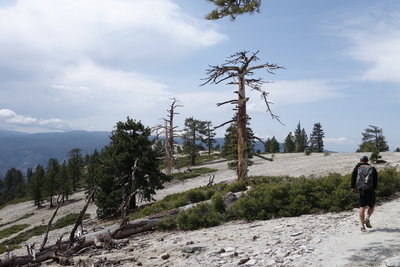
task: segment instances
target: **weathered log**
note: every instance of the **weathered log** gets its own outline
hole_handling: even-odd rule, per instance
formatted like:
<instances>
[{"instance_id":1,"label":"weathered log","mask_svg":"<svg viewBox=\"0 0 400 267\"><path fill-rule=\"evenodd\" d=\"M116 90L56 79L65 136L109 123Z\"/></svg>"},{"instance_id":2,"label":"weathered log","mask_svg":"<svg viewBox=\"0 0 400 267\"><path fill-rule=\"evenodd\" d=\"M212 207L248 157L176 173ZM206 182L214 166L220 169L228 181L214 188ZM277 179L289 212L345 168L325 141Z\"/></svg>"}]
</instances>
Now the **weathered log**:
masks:
<instances>
[{"instance_id":1,"label":"weathered log","mask_svg":"<svg viewBox=\"0 0 400 267\"><path fill-rule=\"evenodd\" d=\"M93 246L99 246L104 247L104 245L99 245L99 243L104 236L108 236L112 239L121 239L140 233L153 230L158 222L167 217L171 216L175 217L182 211L187 210L195 206L200 203L193 203L179 208L166 211L130 222L121 227L116 223L105 228L99 231L87 234L81 239L75 240L71 246L70 240L61 242L60 240L55 244L51 246L43 248L36 256L36 260L33 260L31 256L20 256L5 260L0 262L0 267L13 266L17 266L40 263L52 259L59 261L68 260L69 258L85 248ZM240 197L243 192L238 192L236 193L229 193L232 202ZM201 202L202 203L212 201L210 200ZM233 194L235 197L231 198Z\"/></svg>"}]
</instances>

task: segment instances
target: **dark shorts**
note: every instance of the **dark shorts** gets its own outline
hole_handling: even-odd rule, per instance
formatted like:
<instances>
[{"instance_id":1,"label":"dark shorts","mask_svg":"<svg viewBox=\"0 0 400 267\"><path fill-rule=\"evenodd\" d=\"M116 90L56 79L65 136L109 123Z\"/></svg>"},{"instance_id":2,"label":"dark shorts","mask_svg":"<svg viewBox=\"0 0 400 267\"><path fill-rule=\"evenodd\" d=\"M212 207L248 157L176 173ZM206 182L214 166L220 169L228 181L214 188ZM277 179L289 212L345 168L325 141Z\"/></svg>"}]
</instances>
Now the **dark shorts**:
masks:
<instances>
[{"instance_id":1,"label":"dark shorts","mask_svg":"<svg viewBox=\"0 0 400 267\"><path fill-rule=\"evenodd\" d=\"M365 206L371 207L371 208L375 206L375 191L373 190L367 190L363 191L359 191L359 207L367 207Z\"/></svg>"}]
</instances>

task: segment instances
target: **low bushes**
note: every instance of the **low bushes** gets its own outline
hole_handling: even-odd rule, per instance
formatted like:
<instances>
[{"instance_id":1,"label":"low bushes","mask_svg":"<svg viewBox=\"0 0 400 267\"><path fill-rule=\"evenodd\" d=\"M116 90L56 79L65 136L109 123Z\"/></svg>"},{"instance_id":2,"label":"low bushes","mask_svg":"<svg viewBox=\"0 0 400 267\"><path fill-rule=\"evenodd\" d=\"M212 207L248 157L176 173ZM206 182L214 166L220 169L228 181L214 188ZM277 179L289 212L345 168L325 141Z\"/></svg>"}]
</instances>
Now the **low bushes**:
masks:
<instances>
[{"instance_id":1,"label":"low bushes","mask_svg":"<svg viewBox=\"0 0 400 267\"><path fill-rule=\"evenodd\" d=\"M351 182L351 178L350 174L344 176L335 173L319 178L312 177L310 178L302 177L298 178L284 177L255 177L249 180L253 187L242 197L238 200L225 212L223 204L222 193L214 194L212 198L212 204L200 204L189 210L182 212L178 215L177 222L180 229L186 230L190 230L217 225L225 220L245 219L246 220L263 220L280 217L299 216L303 214L307 214L321 212L335 212L352 209L357 206L358 195L352 192L350 186ZM379 172L378 190L376 190L377 200L380 201L392 196L397 192L400 192L400 172L393 168L388 168ZM247 184L243 181L231 185L232 189L240 184L242 190Z\"/></svg>"},{"instance_id":2,"label":"low bushes","mask_svg":"<svg viewBox=\"0 0 400 267\"><path fill-rule=\"evenodd\" d=\"M215 172L218 170L216 169L204 167L200 167L202 168L195 168L189 169L183 172L175 173L172 174L173 179L182 180L190 179L196 177L201 176L199 175Z\"/></svg>"}]
</instances>

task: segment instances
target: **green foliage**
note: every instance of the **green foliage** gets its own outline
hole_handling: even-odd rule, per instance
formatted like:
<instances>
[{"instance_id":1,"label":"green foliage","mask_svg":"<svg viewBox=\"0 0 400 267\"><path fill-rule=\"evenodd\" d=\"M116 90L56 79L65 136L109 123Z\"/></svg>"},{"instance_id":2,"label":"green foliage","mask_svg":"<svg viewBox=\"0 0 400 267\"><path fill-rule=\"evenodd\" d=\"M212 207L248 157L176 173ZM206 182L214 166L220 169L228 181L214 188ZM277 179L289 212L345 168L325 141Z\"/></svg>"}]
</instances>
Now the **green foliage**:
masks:
<instances>
[{"instance_id":1,"label":"green foliage","mask_svg":"<svg viewBox=\"0 0 400 267\"><path fill-rule=\"evenodd\" d=\"M213 153L215 154L207 155L200 155L196 157L196 160L197 164L200 164L213 161L216 160L221 159L221 155L218 153ZM187 167L191 165L190 160L189 158L185 157L178 157L180 158L176 158L174 162L174 166L179 169L180 168L182 168Z\"/></svg>"},{"instance_id":2,"label":"green foliage","mask_svg":"<svg viewBox=\"0 0 400 267\"><path fill-rule=\"evenodd\" d=\"M189 169L183 172L177 173L172 174L173 179L182 180L188 179L200 176L200 175L210 173L215 172L218 170L216 169L204 167L200 167L202 168L195 168Z\"/></svg>"},{"instance_id":3,"label":"green foliage","mask_svg":"<svg viewBox=\"0 0 400 267\"><path fill-rule=\"evenodd\" d=\"M183 145L183 152L187 154L190 161L191 166L196 164L196 159L198 155L200 150L203 149L203 140L205 140L207 133L207 122L195 119L192 117L185 119L185 127L183 135L182 135L184 140Z\"/></svg>"},{"instance_id":4,"label":"green foliage","mask_svg":"<svg viewBox=\"0 0 400 267\"><path fill-rule=\"evenodd\" d=\"M318 123L315 123L314 126L313 130L310 136L310 147L312 152L323 152L324 148L323 139L325 135L321 125L318 121Z\"/></svg>"},{"instance_id":5,"label":"green foliage","mask_svg":"<svg viewBox=\"0 0 400 267\"><path fill-rule=\"evenodd\" d=\"M384 160L382 160L382 156L381 156L379 151L378 150L374 150L371 154L370 159L372 162L377 164L380 163L386 163L386 161Z\"/></svg>"},{"instance_id":6,"label":"green foliage","mask_svg":"<svg viewBox=\"0 0 400 267\"><path fill-rule=\"evenodd\" d=\"M19 232L25 229L31 225L28 224L17 224L19 225L14 225L0 231L0 239L7 238L9 236Z\"/></svg>"},{"instance_id":7,"label":"green foliage","mask_svg":"<svg viewBox=\"0 0 400 267\"><path fill-rule=\"evenodd\" d=\"M149 201L155 193L156 189L161 189L163 182L169 180L169 177L164 174L159 170L160 160L157 153L152 148L152 143L149 139L151 133L151 129L145 126L140 122L136 122L128 117L126 122L118 122L110 137L111 140L109 145L105 147L101 155L100 164L97 166L101 175L96 182L96 204L98 208L97 212L98 218L107 218L118 215L117 211L122 202L123 198L128 196L131 192L140 191L145 199ZM134 165L136 159L137 161L137 169L132 180L132 168ZM135 198L130 204L131 209L136 207Z\"/></svg>"},{"instance_id":8,"label":"green foliage","mask_svg":"<svg viewBox=\"0 0 400 267\"><path fill-rule=\"evenodd\" d=\"M217 193L213 195L211 199L212 200L212 204L214 209L215 210L221 213L225 212L224 199L222 194L221 193Z\"/></svg>"},{"instance_id":9,"label":"green foliage","mask_svg":"<svg viewBox=\"0 0 400 267\"><path fill-rule=\"evenodd\" d=\"M75 224L76 221L79 216L79 214L77 213L71 213L59 219L52 225L51 229L53 230L62 228L69 225ZM85 220L90 218L90 214L85 214L83 219Z\"/></svg>"},{"instance_id":10,"label":"green foliage","mask_svg":"<svg viewBox=\"0 0 400 267\"><path fill-rule=\"evenodd\" d=\"M167 217L162 219L156 223L156 230L165 231L173 230L177 228L177 223L174 217L172 216L167 216Z\"/></svg>"},{"instance_id":11,"label":"green foliage","mask_svg":"<svg viewBox=\"0 0 400 267\"><path fill-rule=\"evenodd\" d=\"M388 151L390 149L389 148L385 139L382 128L376 127L378 126L369 125L362 134L362 142L359 146L359 148L356 152L372 152L376 150L380 152Z\"/></svg>"},{"instance_id":12,"label":"green foliage","mask_svg":"<svg viewBox=\"0 0 400 267\"><path fill-rule=\"evenodd\" d=\"M194 207L185 211L180 212L177 217L177 223L180 229L185 230L193 230L208 227L216 226L220 224L222 218L221 214L217 212L211 204L204 203L200 203Z\"/></svg>"},{"instance_id":13,"label":"green foliage","mask_svg":"<svg viewBox=\"0 0 400 267\"><path fill-rule=\"evenodd\" d=\"M386 168L379 172L379 175L378 186L376 190L376 195L377 195L379 199L386 198L393 196L395 193L400 191L400 172L395 169L397 168L391 167L390 168Z\"/></svg>"},{"instance_id":14,"label":"green foliage","mask_svg":"<svg viewBox=\"0 0 400 267\"><path fill-rule=\"evenodd\" d=\"M42 235L47 231L47 225L40 225L32 228L26 231L20 233L13 238L3 241L0 245L0 254L6 252L5 246L8 246L9 250L11 251L19 247L20 244L28 240L32 237ZM74 224L79 215L79 214L74 213L65 216L59 219L52 225L50 231L58 229ZM89 214L85 214L83 219L87 219L91 216Z\"/></svg>"},{"instance_id":15,"label":"green foliage","mask_svg":"<svg viewBox=\"0 0 400 267\"><path fill-rule=\"evenodd\" d=\"M350 178L341 176L337 174L332 174L323 178L309 178L286 179L285 177L269 179L265 177L262 183L254 185L252 190L232 205L228 212L235 218L251 220L260 219L269 219L278 217L295 216L308 213L320 211L335 211L353 208L356 203L356 197L349 191L350 183Z\"/></svg>"},{"instance_id":16,"label":"green foliage","mask_svg":"<svg viewBox=\"0 0 400 267\"><path fill-rule=\"evenodd\" d=\"M312 151L312 150L309 146L307 149L306 147L305 154L306 155L311 155Z\"/></svg>"},{"instance_id":17,"label":"green foliage","mask_svg":"<svg viewBox=\"0 0 400 267\"><path fill-rule=\"evenodd\" d=\"M294 132L294 138L295 148L295 152L304 152L308 145L308 137L306 133L304 128L301 128L300 121L299 122Z\"/></svg>"},{"instance_id":18,"label":"green foliage","mask_svg":"<svg viewBox=\"0 0 400 267\"><path fill-rule=\"evenodd\" d=\"M284 152L287 153L291 153L296 151L296 149L295 140L293 135L292 132L290 132L285 139L284 144Z\"/></svg>"},{"instance_id":19,"label":"green foliage","mask_svg":"<svg viewBox=\"0 0 400 267\"><path fill-rule=\"evenodd\" d=\"M206 15L206 19L211 20L216 20L228 16L233 20L235 20L236 16L242 14L247 13L252 14L255 12L260 12L261 0L208 0L216 6L216 8Z\"/></svg>"}]
</instances>

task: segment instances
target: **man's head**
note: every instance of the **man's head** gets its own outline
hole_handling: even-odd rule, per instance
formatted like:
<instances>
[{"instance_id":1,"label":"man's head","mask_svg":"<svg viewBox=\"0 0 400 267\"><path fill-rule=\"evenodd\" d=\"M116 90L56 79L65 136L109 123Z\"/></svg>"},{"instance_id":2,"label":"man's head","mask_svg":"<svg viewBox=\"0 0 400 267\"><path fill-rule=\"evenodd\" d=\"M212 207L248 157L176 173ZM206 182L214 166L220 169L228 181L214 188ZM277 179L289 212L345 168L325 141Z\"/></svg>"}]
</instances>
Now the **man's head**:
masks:
<instances>
[{"instance_id":1,"label":"man's head","mask_svg":"<svg viewBox=\"0 0 400 267\"><path fill-rule=\"evenodd\" d=\"M367 155L363 155L361 156L360 157L360 161L364 162L368 162L369 160Z\"/></svg>"}]
</instances>

